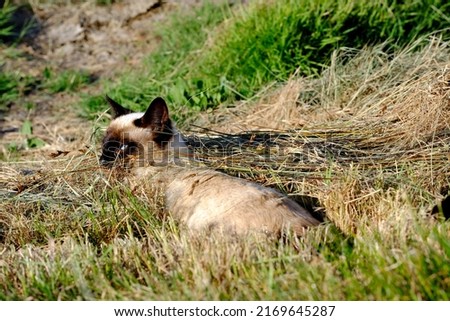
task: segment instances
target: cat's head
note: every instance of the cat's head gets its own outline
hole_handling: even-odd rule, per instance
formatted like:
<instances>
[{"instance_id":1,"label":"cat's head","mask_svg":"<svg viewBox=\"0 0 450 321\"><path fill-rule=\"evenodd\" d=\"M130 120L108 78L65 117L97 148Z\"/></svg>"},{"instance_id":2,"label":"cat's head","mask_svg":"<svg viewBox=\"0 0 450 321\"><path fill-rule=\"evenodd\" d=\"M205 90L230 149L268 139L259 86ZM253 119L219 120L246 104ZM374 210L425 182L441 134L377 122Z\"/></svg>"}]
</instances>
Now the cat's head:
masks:
<instances>
[{"instance_id":1,"label":"cat's head","mask_svg":"<svg viewBox=\"0 0 450 321\"><path fill-rule=\"evenodd\" d=\"M154 99L150 104L145 113L139 112L134 112L124 107L106 95L106 99L113 111L113 119L107 129L102 144L102 153L100 157L101 164L107 166L129 164L131 160L134 160L134 164L145 165L165 165L176 160L180 156L187 153L187 148L183 139L176 129L169 116L168 108L166 102L160 97Z\"/></svg>"}]
</instances>

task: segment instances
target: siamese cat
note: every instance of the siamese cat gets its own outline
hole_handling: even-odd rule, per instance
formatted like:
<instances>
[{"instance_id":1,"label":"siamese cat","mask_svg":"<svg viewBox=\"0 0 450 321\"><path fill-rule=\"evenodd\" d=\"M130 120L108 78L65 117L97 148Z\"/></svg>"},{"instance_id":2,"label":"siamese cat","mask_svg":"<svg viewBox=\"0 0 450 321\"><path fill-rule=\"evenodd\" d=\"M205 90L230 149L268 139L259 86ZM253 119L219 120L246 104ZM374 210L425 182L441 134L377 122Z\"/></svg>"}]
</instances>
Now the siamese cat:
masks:
<instances>
[{"instance_id":1,"label":"siamese cat","mask_svg":"<svg viewBox=\"0 0 450 321\"><path fill-rule=\"evenodd\" d=\"M183 160L190 159L191 155L182 136L177 130L170 118L166 102L160 97L153 100L145 113L133 112L106 96L107 101L114 111L114 117L109 126L104 137L100 161L102 165L122 165L128 167L133 182L139 186L152 186L145 191L150 193L156 189L163 192L165 209L176 219L194 231L211 230L234 235L244 235L251 232L260 232L270 235L279 235L289 231L298 234L304 233L305 229L320 224L308 211L286 196L270 188L209 169L191 168Z\"/></svg>"}]
</instances>

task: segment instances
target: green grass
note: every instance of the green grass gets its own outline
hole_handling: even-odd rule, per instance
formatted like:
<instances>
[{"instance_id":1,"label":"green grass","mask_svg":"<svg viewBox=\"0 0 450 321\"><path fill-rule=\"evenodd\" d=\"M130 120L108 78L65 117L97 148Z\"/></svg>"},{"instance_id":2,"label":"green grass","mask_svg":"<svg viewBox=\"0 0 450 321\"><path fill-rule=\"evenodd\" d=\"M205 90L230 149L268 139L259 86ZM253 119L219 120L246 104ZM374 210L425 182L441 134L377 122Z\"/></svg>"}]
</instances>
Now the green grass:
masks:
<instances>
[{"instance_id":1,"label":"green grass","mask_svg":"<svg viewBox=\"0 0 450 321\"><path fill-rule=\"evenodd\" d=\"M0 44L5 43L12 45L16 45L27 38L30 39L30 32L36 31L38 27L37 20L33 17L29 15L32 11L30 4L20 3L7 0L2 2L0 9Z\"/></svg>"},{"instance_id":2,"label":"green grass","mask_svg":"<svg viewBox=\"0 0 450 321\"><path fill-rule=\"evenodd\" d=\"M13 75L4 73L0 73L0 110L7 110L6 106L9 102L13 101L18 98L19 93L18 88L18 84L17 79Z\"/></svg>"},{"instance_id":3,"label":"green grass","mask_svg":"<svg viewBox=\"0 0 450 321\"><path fill-rule=\"evenodd\" d=\"M16 6L10 4L9 1L6 1L0 9L0 43L2 43L2 39L11 35L12 33L13 27L10 23L11 18L15 10L17 9Z\"/></svg>"},{"instance_id":4,"label":"green grass","mask_svg":"<svg viewBox=\"0 0 450 321\"><path fill-rule=\"evenodd\" d=\"M232 99L248 99L267 83L274 81L285 81L298 69L300 75L318 75L324 66L328 65L333 51L341 47L361 48L387 42L392 49L403 47L423 35L450 27L450 2L437 0L423 1L396 1L378 0L374 1L346 0L333 1L296 0L283 1L254 1L252 5L238 12L215 40L214 44L203 53L190 74L193 79L204 79L205 86L213 96L220 89L224 81L233 91L228 92ZM196 102L202 107L213 107L228 98L228 96Z\"/></svg>"},{"instance_id":5,"label":"green grass","mask_svg":"<svg viewBox=\"0 0 450 321\"><path fill-rule=\"evenodd\" d=\"M25 75L19 72L0 72L0 110L7 111L7 106L21 97L28 94L35 89L38 85L39 81L34 77Z\"/></svg>"},{"instance_id":6,"label":"green grass","mask_svg":"<svg viewBox=\"0 0 450 321\"><path fill-rule=\"evenodd\" d=\"M27 205L19 199L13 198L4 203L0 228L3 247L0 268L0 300L34 300L90 300L94 299L117 300L373 300L449 300L450 278L450 242L448 238L448 225L416 216L412 220L409 214L392 216L378 226L359 224L359 234L346 237L330 224L312 230L303 238L288 237L285 241L275 240L262 242L250 239L227 241L212 237L193 237L185 233L170 219L161 220L157 209L133 195L127 188L117 186L113 190L97 182L94 187L89 189L80 197L60 200L27 193L21 196L22 200L29 197ZM13 219L8 209L17 213L17 206L27 211ZM78 187L72 186L74 192L82 192ZM80 173L78 179L88 179Z\"/></svg>"},{"instance_id":7,"label":"green grass","mask_svg":"<svg viewBox=\"0 0 450 321\"><path fill-rule=\"evenodd\" d=\"M333 51L341 47L360 48L385 42L390 50L402 48L421 36L447 29L442 35L447 35L450 24L450 2L438 0L418 1L397 1L378 0L369 2L361 0L320 1L310 0L260 1L256 0L244 7L231 10L207 5L192 14L176 13L169 22L162 25L158 31L162 40L161 48L150 54L140 71L133 71L110 86L109 93L138 111L143 109L154 96L166 97L179 112L181 106L189 106L191 111L201 110L242 99L249 99L265 86L272 83L286 81L297 69L301 75L317 75L330 61ZM98 97L87 98L84 106L85 114L91 115L104 110L106 106ZM209 37L207 30L212 30ZM224 18L229 18L220 24Z\"/></svg>"},{"instance_id":8,"label":"green grass","mask_svg":"<svg viewBox=\"0 0 450 321\"><path fill-rule=\"evenodd\" d=\"M93 80L90 75L86 72L82 71L69 70L65 70L60 72L55 72L47 68L45 68L43 75L44 79L43 88L54 94L60 92L69 91L73 92L79 89L81 86L89 84L93 82Z\"/></svg>"},{"instance_id":9,"label":"green grass","mask_svg":"<svg viewBox=\"0 0 450 321\"><path fill-rule=\"evenodd\" d=\"M230 14L230 9L225 5L207 3L188 12L177 12L168 16L166 22L162 22L162 26L155 29L156 37L161 39L160 46L144 60L142 68L128 72L112 83L106 84L108 94L116 99L125 103L130 108L137 110L145 109L151 100L157 96L163 96L173 103L183 104L190 99L190 92L186 92L187 84L184 77L193 65L188 61L194 60L212 30ZM105 91L96 96L86 96L83 100L83 111L85 116L95 119L97 114L103 112L107 107L104 99Z\"/></svg>"},{"instance_id":10,"label":"green grass","mask_svg":"<svg viewBox=\"0 0 450 321\"><path fill-rule=\"evenodd\" d=\"M78 90L82 87L92 83L94 80L89 74L83 71L65 70L61 72L55 72L47 68L46 68L41 76L36 77L27 75L21 72L0 72L0 110L7 110L7 105L16 101L20 98L26 97L26 96L35 91L47 92L51 94L55 94L61 92L74 92ZM30 101L24 104L25 108L30 109L33 105Z\"/></svg>"}]
</instances>

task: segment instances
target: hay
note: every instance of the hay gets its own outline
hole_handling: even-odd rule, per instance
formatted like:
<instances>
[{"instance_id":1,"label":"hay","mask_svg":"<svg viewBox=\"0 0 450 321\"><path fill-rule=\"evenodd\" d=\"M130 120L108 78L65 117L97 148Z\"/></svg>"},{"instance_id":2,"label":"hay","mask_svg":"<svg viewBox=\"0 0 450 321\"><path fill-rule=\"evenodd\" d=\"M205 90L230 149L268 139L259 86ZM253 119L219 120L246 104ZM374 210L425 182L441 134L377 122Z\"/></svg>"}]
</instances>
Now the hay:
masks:
<instances>
[{"instance_id":1,"label":"hay","mask_svg":"<svg viewBox=\"0 0 450 321\"><path fill-rule=\"evenodd\" d=\"M429 203L441 198L442 191L448 190L450 169L450 44L435 38L419 41L395 55L385 53L382 46L358 51L344 48L334 54L331 65L319 79L293 77L285 85L254 104L243 103L238 111L228 109L217 112L212 117L226 119L226 123L220 123L189 138L199 158L219 170L249 178L294 194L304 193L318 198L326 209L327 216L344 230L351 231L358 219L368 216L380 221L395 211L396 202L407 202L410 211L426 213ZM240 132L243 127L250 130ZM381 206L390 202L391 206Z\"/></svg>"},{"instance_id":2,"label":"hay","mask_svg":"<svg viewBox=\"0 0 450 321\"><path fill-rule=\"evenodd\" d=\"M412 211L423 213L441 197L440 192L448 189L450 173L450 47L448 42L432 39L427 42L419 42L395 55L386 54L381 46L357 51L343 48L333 56L331 67L324 72L321 78L293 78L284 86L261 98L260 102L243 104L238 111L218 111L212 118L223 112L228 123L249 129L235 134L228 125L221 123L204 128L194 128L187 137L189 144L195 153L195 165L206 166L275 187L293 196L304 194L317 198L324 209L328 218L345 232L354 233L357 220L369 218L372 222L383 220L396 213ZM28 203L66 204L72 208L86 208L99 200L92 199L110 190L111 180L108 173L100 169L97 162L98 146L78 155L31 163L26 161L3 163L0 174L0 197L8 209L18 205L26 208ZM2 209L0 216L6 226L14 219Z\"/></svg>"}]
</instances>

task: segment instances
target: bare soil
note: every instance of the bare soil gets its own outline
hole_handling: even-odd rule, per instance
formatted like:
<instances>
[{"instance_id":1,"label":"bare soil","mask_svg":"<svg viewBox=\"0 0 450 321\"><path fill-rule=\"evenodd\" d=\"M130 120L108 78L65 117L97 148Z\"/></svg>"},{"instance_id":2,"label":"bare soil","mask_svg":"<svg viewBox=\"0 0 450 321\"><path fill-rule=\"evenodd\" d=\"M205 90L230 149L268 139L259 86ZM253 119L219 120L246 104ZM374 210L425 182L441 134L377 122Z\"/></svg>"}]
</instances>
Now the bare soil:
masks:
<instances>
[{"instance_id":1,"label":"bare soil","mask_svg":"<svg viewBox=\"0 0 450 321\"><path fill-rule=\"evenodd\" d=\"M25 75L36 76L42 75L46 67L58 72L66 70L86 71L95 79L113 77L128 69L138 68L140 61L159 45L160 40L153 32L156 25L166 18L168 13L180 7L190 8L203 2L192 0L187 1L177 0L162 1L154 0L124 0L107 6L96 5L94 1L71 4L58 4L50 3L38 4L32 3L30 12L38 22L30 38L13 49L4 47L0 56L2 63L1 70L7 72L17 71ZM97 81L75 93L62 93L52 94L39 90L33 90L24 97L10 105L7 113L0 116L0 128L1 148L3 155L8 155L8 146L26 139L19 131L26 118L33 124L33 136L44 140L47 144L44 150L21 150L21 156L45 157L58 151L75 151L83 148L92 133L92 124L79 116L79 110L74 107L82 94L103 91ZM28 111L25 104L31 104L35 107Z\"/></svg>"}]
</instances>

